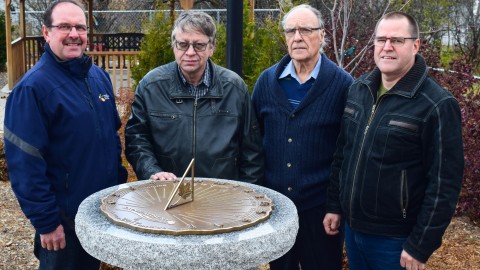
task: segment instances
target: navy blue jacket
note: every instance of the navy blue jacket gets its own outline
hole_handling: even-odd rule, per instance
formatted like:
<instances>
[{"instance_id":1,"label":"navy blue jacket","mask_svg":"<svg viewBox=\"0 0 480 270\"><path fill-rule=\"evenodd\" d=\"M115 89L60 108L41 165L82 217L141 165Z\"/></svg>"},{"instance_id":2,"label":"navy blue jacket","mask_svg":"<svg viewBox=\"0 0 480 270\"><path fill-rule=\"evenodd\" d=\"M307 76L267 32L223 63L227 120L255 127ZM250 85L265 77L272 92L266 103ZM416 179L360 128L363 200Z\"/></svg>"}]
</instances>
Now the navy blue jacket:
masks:
<instances>
[{"instance_id":1,"label":"navy blue jacket","mask_svg":"<svg viewBox=\"0 0 480 270\"><path fill-rule=\"evenodd\" d=\"M79 204L88 196L100 190L126 181L126 171L121 162L121 145L117 132L121 124L114 100L111 83L107 73L92 64L91 58L86 56L68 61L58 61L47 44L46 51L36 65L27 72L8 97L5 114L5 143L7 167L12 187L23 211L36 230L42 234L52 232L61 223L71 228L71 224L64 224L74 220Z\"/></svg>"},{"instance_id":2,"label":"navy blue jacket","mask_svg":"<svg viewBox=\"0 0 480 270\"><path fill-rule=\"evenodd\" d=\"M347 90L353 81L351 76L322 54L319 74L313 85L296 109L293 110L279 82L278 78L291 59L288 55L279 62L262 73L256 83L252 97L254 108L260 124L265 154L265 170L264 185L285 195L291 199L300 211L310 209L326 202L326 192L336 140L340 130L340 123L345 103Z\"/></svg>"},{"instance_id":3,"label":"navy blue jacket","mask_svg":"<svg viewBox=\"0 0 480 270\"><path fill-rule=\"evenodd\" d=\"M422 262L426 262L429 257L441 244L443 234L449 223L454 212L460 191L464 164L460 107L454 97L428 76L428 71L424 58L417 54L413 68L382 96L377 99L377 94L381 81L381 73L378 68L358 79L351 87L349 91L336 153L332 169L331 184L329 190L328 213L341 213L352 229L369 234L396 237L408 237L403 247L410 255Z\"/></svg>"}]
</instances>

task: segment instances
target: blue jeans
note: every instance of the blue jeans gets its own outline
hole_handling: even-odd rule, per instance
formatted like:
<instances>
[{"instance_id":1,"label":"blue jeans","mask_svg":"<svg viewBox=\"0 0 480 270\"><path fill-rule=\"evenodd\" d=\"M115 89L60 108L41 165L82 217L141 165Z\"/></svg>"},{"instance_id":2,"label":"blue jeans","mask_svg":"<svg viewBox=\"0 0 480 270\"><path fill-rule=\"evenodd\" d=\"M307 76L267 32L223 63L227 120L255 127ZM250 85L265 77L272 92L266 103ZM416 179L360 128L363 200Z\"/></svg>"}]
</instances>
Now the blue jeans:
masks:
<instances>
[{"instance_id":1,"label":"blue jeans","mask_svg":"<svg viewBox=\"0 0 480 270\"><path fill-rule=\"evenodd\" d=\"M66 246L64 249L57 251L49 250L42 248L39 234L35 232L34 247L34 254L40 262L39 270L98 270L100 266L100 261L88 254L82 247L74 231L65 229Z\"/></svg>"},{"instance_id":2,"label":"blue jeans","mask_svg":"<svg viewBox=\"0 0 480 270\"><path fill-rule=\"evenodd\" d=\"M347 256L350 270L401 270L405 269L400 266L400 257L403 249L402 245L406 242L407 237L388 237L362 233L351 229L346 222L345 224L345 235Z\"/></svg>"}]
</instances>

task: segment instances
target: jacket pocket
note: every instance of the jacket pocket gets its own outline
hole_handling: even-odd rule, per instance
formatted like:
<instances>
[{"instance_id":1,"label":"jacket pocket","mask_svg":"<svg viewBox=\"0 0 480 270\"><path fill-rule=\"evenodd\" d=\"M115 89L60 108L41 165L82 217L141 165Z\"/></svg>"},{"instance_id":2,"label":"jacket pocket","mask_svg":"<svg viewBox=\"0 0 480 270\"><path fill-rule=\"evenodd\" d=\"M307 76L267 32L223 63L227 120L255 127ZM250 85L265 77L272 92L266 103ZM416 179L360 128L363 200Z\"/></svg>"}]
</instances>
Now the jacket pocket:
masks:
<instances>
[{"instance_id":1,"label":"jacket pocket","mask_svg":"<svg viewBox=\"0 0 480 270\"><path fill-rule=\"evenodd\" d=\"M409 196L407 172L406 168L401 170L393 170L381 173L375 176L371 175L367 177L369 180L364 180L361 184L361 197L359 203L361 204L362 212L368 217L386 221L387 222L392 222L392 220L401 220L407 218L407 213L409 202Z\"/></svg>"},{"instance_id":2,"label":"jacket pocket","mask_svg":"<svg viewBox=\"0 0 480 270\"><path fill-rule=\"evenodd\" d=\"M150 111L149 114L152 117L158 119L171 120L175 120L179 118L179 114L169 113L165 113L154 111Z\"/></svg>"},{"instance_id":3,"label":"jacket pocket","mask_svg":"<svg viewBox=\"0 0 480 270\"><path fill-rule=\"evenodd\" d=\"M348 144L351 140L355 140L356 138L360 138L359 129L360 131L360 119L361 109L356 106L355 104L350 104L349 102L344 109L342 124L343 133L345 134L346 142L345 140L344 144Z\"/></svg>"},{"instance_id":4,"label":"jacket pocket","mask_svg":"<svg viewBox=\"0 0 480 270\"><path fill-rule=\"evenodd\" d=\"M420 159L422 155L421 151L422 147L421 136L421 120L412 117L393 115L386 115L374 129L374 147L372 151L371 157L380 160L384 164L397 164L401 168L406 168L408 164Z\"/></svg>"},{"instance_id":5,"label":"jacket pocket","mask_svg":"<svg viewBox=\"0 0 480 270\"><path fill-rule=\"evenodd\" d=\"M418 125L414 123L410 123L403 121L393 120L393 119L388 122L388 126L398 128L407 132L411 132L416 133L418 132L419 126Z\"/></svg>"},{"instance_id":6,"label":"jacket pocket","mask_svg":"<svg viewBox=\"0 0 480 270\"><path fill-rule=\"evenodd\" d=\"M357 115L357 110L355 108L351 107L348 104L344 109L344 117L350 118L351 119L355 119L356 113Z\"/></svg>"}]
</instances>

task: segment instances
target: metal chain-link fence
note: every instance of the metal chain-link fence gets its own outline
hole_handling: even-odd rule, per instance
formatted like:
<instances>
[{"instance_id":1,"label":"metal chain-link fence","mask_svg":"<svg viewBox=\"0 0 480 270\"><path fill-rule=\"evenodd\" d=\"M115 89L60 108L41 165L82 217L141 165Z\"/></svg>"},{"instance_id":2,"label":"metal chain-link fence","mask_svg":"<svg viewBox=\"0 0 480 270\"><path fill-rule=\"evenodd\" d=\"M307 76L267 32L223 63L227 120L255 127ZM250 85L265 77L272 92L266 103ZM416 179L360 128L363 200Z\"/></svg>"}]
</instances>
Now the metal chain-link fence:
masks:
<instances>
[{"instance_id":1,"label":"metal chain-link fence","mask_svg":"<svg viewBox=\"0 0 480 270\"><path fill-rule=\"evenodd\" d=\"M160 11L154 10L93 10L93 29L88 30L100 34L127 33L143 33L145 23L154 18L157 12L165 12L169 14L169 10ZM25 26L26 36L41 36L42 19L43 11L27 11L25 13ZM271 18L278 19L281 15L279 9L255 9L254 13L256 22L260 23L267 18ZM227 13L227 9L201 9L210 15L219 23L226 23ZM12 25L19 25L20 15L18 10L11 11ZM12 38L15 39L19 37L19 30L17 26L14 30ZM183 10L175 10L176 14Z\"/></svg>"}]
</instances>

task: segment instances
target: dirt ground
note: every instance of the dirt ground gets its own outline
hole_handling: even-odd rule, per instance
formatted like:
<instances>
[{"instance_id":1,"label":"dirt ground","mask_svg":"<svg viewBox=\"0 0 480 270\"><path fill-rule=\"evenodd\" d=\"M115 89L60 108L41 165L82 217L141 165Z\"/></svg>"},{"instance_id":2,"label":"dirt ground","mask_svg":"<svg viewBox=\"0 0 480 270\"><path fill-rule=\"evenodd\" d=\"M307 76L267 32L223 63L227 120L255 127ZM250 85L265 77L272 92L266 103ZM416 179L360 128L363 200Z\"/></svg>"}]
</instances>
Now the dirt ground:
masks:
<instances>
[{"instance_id":1,"label":"dirt ground","mask_svg":"<svg viewBox=\"0 0 480 270\"><path fill-rule=\"evenodd\" d=\"M20 210L18 203L10 187L10 182L0 182L0 270L29 270L38 268L38 262L33 254L33 240L34 230L28 221ZM464 217L458 217L453 220L446 232L443 244L433 255L428 262L426 270L447 270L451 269L474 270L480 269L480 229L479 224L474 224ZM111 269L104 265L101 269ZM259 269L268 269L267 265Z\"/></svg>"}]
</instances>

